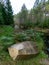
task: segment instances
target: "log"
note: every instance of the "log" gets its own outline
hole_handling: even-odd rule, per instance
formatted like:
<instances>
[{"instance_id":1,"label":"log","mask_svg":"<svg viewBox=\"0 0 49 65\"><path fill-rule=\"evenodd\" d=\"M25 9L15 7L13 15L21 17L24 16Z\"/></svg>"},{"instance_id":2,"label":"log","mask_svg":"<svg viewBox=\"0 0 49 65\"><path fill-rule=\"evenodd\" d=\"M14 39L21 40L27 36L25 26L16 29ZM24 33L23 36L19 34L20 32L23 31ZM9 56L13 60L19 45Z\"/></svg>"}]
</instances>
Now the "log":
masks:
<instances>
[{"instance_id":1,"label":"log","mask_svg":"<svg viewBox=\"0 0 49 65\"><path fill-rule=\"evenodd\" d=\"M9 53L12 59L14 60L18 58L24 57L25 56L26 57L31 55L35 55L38 54L38 48L35 42L28 41L24 41L26 42L23 42L15 44L8 48Z\"/></svg>"}]
</instances>

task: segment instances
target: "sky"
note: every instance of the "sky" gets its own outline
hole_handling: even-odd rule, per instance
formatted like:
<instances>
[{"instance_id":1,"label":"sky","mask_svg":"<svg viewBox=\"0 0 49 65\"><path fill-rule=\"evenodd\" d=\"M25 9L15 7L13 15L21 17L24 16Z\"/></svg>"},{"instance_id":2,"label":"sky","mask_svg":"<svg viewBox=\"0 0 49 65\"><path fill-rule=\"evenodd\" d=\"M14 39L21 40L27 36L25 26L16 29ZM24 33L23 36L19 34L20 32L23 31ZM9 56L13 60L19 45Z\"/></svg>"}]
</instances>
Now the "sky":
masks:
<instances>
[{"instance_id":1,"label":"sky","mask_svg":"<svg viewBox=\"0 0 49 65\"><path fill-rule=\"evenodd\" d=\"M21 10L22 5L25 3L26 6L29 11L32 7L33 9L33 7L35 0L10 0L11 2L11 3L13 10L14 14L16 14L20 12Z\"/></svg>"}]
</instances>

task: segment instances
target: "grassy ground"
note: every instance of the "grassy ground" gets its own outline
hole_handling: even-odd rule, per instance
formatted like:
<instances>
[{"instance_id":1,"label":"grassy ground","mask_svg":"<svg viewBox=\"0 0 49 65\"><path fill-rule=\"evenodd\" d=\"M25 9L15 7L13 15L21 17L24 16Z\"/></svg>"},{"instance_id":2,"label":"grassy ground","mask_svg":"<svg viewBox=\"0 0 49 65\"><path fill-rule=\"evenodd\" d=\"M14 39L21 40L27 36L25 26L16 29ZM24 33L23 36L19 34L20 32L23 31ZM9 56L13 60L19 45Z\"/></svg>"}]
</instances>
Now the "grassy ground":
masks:
<instances>
[{"instance_id":1,"label":"grassy ground","mask_svg":"<svg viewBox=\"0 0 49 65\"><path fill-rule=\"evenodd\" d=\"M15 29L10 26L3 26L1 27L0 28L0 65L41 65L40 62L40 60L47 57L43 51L39 51L41 52L35 57L27 60L17 60L13 61L9 55L7 48L11 45L13 44L14 40L14 31L13 33L14 30Z\"/></svg>"}]
</instances>

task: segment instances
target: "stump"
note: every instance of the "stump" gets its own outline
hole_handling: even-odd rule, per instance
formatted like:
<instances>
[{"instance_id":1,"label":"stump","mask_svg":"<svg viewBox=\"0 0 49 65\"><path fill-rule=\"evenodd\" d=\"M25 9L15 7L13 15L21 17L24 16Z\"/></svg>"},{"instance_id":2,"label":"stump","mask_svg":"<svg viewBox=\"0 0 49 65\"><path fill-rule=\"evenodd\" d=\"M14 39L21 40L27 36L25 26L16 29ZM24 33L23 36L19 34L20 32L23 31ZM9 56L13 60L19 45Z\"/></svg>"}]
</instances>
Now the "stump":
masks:
<instances>
[{"instance_id":1,"label":"stump","mask_svg":"<svg viewBox=\"0 0 49 65\"><path fill-rule=\"evenodd\" d=\"M28 41L24 41L26 42L23 42L15 44L8 48L9 53L12 59L14 60L18 58L25 57L32 55L34 55L38 54L38 48L35 42Z\"/></svg>"}]
</instances>

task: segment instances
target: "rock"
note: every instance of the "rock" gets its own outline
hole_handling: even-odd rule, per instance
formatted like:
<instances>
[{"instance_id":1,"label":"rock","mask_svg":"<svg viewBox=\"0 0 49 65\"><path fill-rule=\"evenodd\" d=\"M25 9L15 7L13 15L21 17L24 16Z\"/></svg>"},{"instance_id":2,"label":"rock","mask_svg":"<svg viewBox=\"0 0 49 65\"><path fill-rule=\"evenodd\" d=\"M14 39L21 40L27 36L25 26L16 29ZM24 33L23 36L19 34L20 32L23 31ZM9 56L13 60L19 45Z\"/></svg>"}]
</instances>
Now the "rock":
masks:
<instances>
[{"instance_id":1,"label":"rock","mask_svg":"<svg viewBox=\"0 0 49 65\"><path fill-rule=\"evenodd\" d=\"M19 27L18 25L15 25L15 28L16 30L20 28Z\"/></svg>"},{"instance_id":2,"label":"rock","mask_svg":"<svg viewBox=\"0 0 49 65\"><path fill-rule=\"evenodd\" d=\"M15 44L8 48L9 53L12 59L14 60L20 57L20 58L25 56L26 57L31 55L35 55L38 54L38 49L35 42L27 41L24 42Z\"/></svg>"},{"instance_id":3,"label":"rock","mask_svg":"<svg viewBox=\"0 0 49 65\"><path fill-rule=\"evenodd\" d=\"M19 32L20 29L18 25L15 25L14 27L14 31L17 32Z\"/></svg>"}]
</instances>

